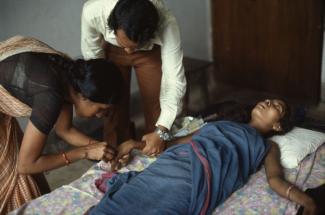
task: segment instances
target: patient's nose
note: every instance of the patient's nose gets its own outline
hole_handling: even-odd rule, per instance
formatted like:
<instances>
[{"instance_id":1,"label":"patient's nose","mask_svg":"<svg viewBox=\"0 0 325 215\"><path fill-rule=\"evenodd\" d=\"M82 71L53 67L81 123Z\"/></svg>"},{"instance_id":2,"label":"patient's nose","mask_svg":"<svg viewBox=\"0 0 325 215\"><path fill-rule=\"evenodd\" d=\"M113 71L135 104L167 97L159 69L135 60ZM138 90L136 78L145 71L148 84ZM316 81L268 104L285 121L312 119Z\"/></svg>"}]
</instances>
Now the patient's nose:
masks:
<instances>
[{"instance_id":1,"label":"patient's nose","mask_svg":"<svg viewBox=\"0 0 325 215\"><path fill-rule=\"evenodd\" d=\"M266 106L270 106L271 102L270 100L265 100L265 103L268 105Z\"/></svg>"}]
</instances>

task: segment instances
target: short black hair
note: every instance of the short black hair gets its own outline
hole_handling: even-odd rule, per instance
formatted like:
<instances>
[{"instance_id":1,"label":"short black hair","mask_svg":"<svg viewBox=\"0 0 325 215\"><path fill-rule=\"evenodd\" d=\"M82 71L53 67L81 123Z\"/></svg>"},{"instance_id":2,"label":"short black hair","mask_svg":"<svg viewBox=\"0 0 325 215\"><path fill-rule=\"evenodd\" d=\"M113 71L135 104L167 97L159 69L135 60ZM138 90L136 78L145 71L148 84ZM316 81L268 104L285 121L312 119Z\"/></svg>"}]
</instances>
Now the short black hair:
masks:
<instances>
[{"instance_id":1,"label":"short black hair","mask_svg":"<svg viewBox=\"0 0 325 215\"><path fill-rule=\"evenodd\" d=\"M116 32L119 29L123 30L128 38L132 41L136 43L141 46L148 42L150 39L154 38L155 33L158 29L159 17L158 11L152 2L148 0L119 0L113 9L108 19L108 27Z\"/></svg>"}]
</instances>

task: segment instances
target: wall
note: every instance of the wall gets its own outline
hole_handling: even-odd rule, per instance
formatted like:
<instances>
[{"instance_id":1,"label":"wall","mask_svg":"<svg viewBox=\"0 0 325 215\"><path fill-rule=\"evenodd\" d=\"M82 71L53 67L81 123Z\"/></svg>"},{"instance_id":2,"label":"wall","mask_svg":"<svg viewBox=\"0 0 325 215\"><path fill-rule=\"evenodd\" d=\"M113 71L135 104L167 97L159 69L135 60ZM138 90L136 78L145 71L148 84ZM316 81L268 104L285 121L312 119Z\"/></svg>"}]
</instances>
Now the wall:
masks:
<instances>
[{"instance_id":1,"label":"wall","mask_svg":"<svg viewBox=\"0 0 325 215\"><path fill-rule=\"evenodd\" d=\"M18 34L36 37L59 50L69 53L71 56L76 57L81 55L80 46L80 13L84 0L58 0L54 1L48 0L35 0L31 1L13 0L1 0L0 19L2 20L1 27L1 33L0 38L1 40Z\"/></svg>"},{"instance_id":2,"label":"wall","mask_svg":"<svg viewBox=\"0 0 325 215\"><path fill-rule=\"evenodd\" d=\"M31 1L13 0L1 0L0 9L0 41L13 35L20 34L37 37L58 49L68 53L74 57L81 57L80 46L80 13L83 3L87 0L58 0L54 1L48 0L35 0ZM166 4L177 18L180 26L183 43L184 55L201 59L212 60L212 48L210 12L210 0L165 0ZM325 54L323 54L322 81L325 84Z\"/></svg>"},{"instance_id":3,"label":"wall","mask_svg":"<svg viewBox=\"0 0 325 215\"><path fill-rule=\"evenodd\" d=\"M1 0L0 15L0 25L1 29L0 36L0 41L17 34L32 36L36 37L58 49L68 53L75 58L81 56L80 45L80 17L82 6L86 0L35 0L31 1L13 0ZM211 45L209 13L208 8L209 0L200 1L196 0L166 0L166 3L178 19L181 29L184 51L185 55L202 59L211 59ZM186 7L183 6L186 2ZM197 34L192 33L197 31Z\"/></svg>"},{"instance_id":4,"label":"wall","mask_svg":"<svg viewBox=\"0 0 325 215\"><path fill-rule=\"evenodd\" d=\"M325 30L323 36L324 40L323 38L323 47L322 62L322 85L325 85ZM324 95L325 98L325 92L322 92ZM325 27L325 22L324 25Z\"/></svg>"},{"instance_id":5,"label":"wall","mask_svg":"<svg viewBox=\"0 0 325 215\"><path fill-rule=\"evenodd\" d=\"M208 60L212 60L212 33L210 16L210 0L165 0L166 4L176 17L181 28L181 32L182 40L183 44L184 54L191 57Z\"/></svg>"},{"instance_id":6,"label":"wall","mask_svg":"<svg viewBox=\"0 0 325 215\"><path fill-rule=\"evenodd\" d=\"M15 0L0 0L0 41L18 34L36 37L37 38L60 50L69 54L75 58L81 56L80 43L80 17L83 3L87 0L35 0L31 1ZM208 60L212 60L212 52L210 22L209 0L200 1L196 0L165 0L166 4L177 18L180 26L183 45L184 55L191 57ZM132 80L131 93L138 92L136 81L133 75Z\"/></svg>"}]
</instances>

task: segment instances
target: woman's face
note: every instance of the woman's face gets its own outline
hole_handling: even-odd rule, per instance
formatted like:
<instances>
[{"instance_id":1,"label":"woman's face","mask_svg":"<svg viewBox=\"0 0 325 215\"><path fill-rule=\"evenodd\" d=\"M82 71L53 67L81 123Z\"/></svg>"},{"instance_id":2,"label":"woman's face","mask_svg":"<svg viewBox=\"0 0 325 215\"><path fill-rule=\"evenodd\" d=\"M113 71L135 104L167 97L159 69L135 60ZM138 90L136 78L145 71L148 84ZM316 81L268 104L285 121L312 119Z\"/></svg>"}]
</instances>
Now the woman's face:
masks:
<instances>
[{"instance_id":1,"label":"woman's face","mask_svg":"<svg viewBox=\"0 0 325 215\"><path fill-rule=\"evenodd\" d=\"M103 117L107 115L108 111L112 106L112 105L105 104L99 103L94 102L80 95L79 97L74 103L76 114L81 117L90 118L95 117L99 118Z\"/></svg>"},{"instance_id":2,"label":"woman's face","mask_svg":"<svg viewBox=\"0 0 325 215\"><path fill-rule=\"evenodd\" d=\"M267 100L260 102L256 105L252 111L251 116L251 120L258 124L265 131L269 131L273 130L277 131L281 131L282 129L279 121L280 121L285 114L286 109L285 111L286 106L284 102L281 100L276 100L278 99L271 100L267 99Z\"/></svg>"}]
</instances>

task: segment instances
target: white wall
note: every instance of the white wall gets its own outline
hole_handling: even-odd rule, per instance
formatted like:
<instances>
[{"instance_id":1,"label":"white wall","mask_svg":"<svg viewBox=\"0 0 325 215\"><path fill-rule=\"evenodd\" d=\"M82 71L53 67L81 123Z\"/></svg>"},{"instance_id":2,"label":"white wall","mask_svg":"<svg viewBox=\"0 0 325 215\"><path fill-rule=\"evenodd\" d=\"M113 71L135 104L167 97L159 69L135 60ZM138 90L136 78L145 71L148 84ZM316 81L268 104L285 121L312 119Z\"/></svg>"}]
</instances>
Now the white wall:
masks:
<instances>
[{"instance_id":1,"label":"white wall","mask_svg":"<svg viewBox=\"0 0 325 215\"><path fill-rule=\"evenodd\" d=\"M14 35L18 34L36 37L49 44L59 50L66 52L72 56L77 57L81 56L80 45L80 17L82 6L86 0L34 0L30 1L18 0L0 0L0 40L3 40ZM211 43L209 14L208 6L209 0L200 1L196 0L165 0L168 5L178 19L181 29L184 51L185 55L202 59L211 59L211 53L212 48Z\"/></svg>"},{"instance_id":2,"label":"white wall","mask_svg":"<svg viewBox=\"0 0 325 215\"><path fill-rule=\"evenodd\" d=\"M84 0L34 0L30 1L18 0L0 0L0 21L1 27L0 40L3 40L14 35L20 34L35 37L45 42L59 50L61 50L69 54L74 57L81 56L80 45L80 13Z\"/></svg>"},{"instance_id":3,"label":"white wall","mask_svg":"<svg viewBox=\"0 0 325 215\"><path fill-rule=\"evenodd\" d=\"M180 26L181 33L184 52L184 55L196 58L208 60L212 60L212 34L210 6L210 0L165 0L166 4L176 17Z\"/></svg>"},{"instance_id":4,"label":"white wall","mask_svg":"<svg viewBox=\"0 0 325 215\"><path fill-rule=\"evenodd\" d=\"M324 30L323 41L323 47L322 62L322 84L325 85L325 32ZM325 96L325 92L321 92L324 93ZM325 22L324 25L325 27Z\"/></svg>"}]
</instances>

